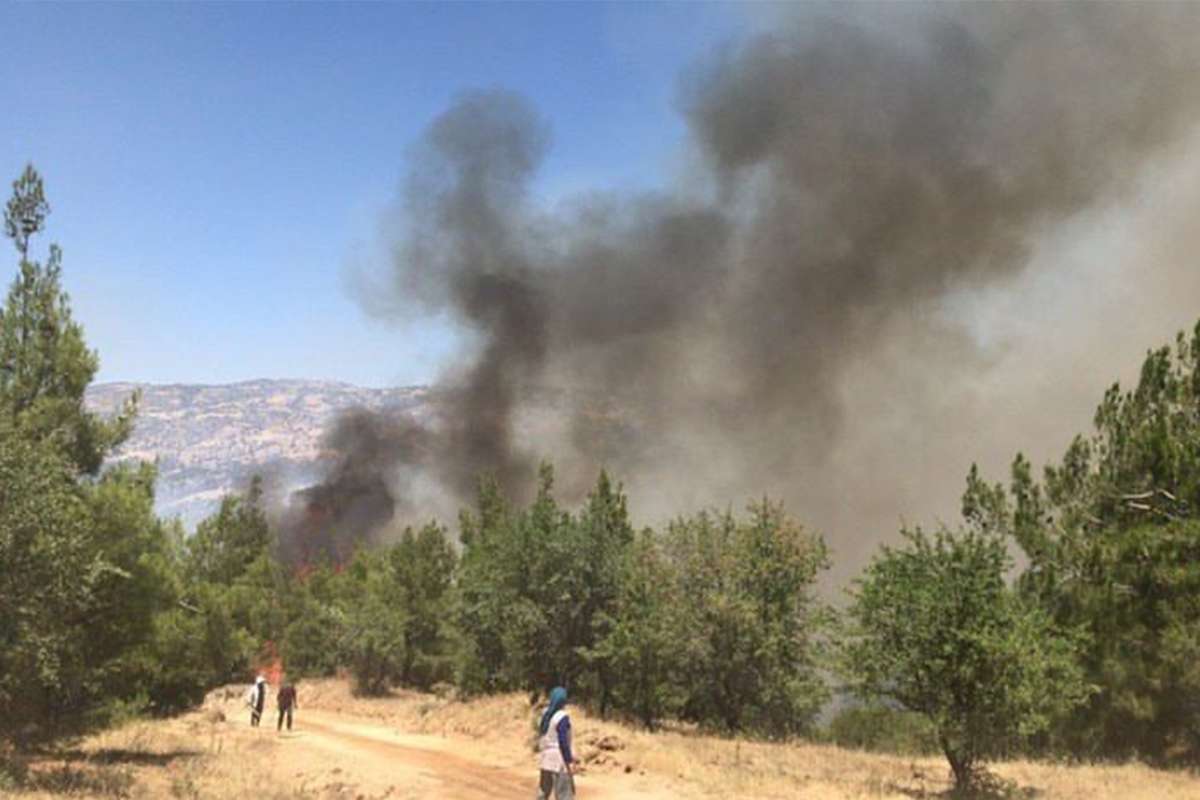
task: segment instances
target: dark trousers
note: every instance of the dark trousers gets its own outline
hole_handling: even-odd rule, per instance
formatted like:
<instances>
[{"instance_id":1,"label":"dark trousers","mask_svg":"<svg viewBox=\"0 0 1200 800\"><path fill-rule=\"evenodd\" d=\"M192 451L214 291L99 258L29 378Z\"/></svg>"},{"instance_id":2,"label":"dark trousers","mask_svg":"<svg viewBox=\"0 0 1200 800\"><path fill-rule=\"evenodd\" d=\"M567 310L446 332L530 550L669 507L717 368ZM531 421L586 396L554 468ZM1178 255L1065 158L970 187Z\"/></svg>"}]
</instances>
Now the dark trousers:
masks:
<instances>
[{"instance_id":1,"label":"dark trousers","mask_svg":"<svg viewBox=\"0 0 1200 800\"><path fill-rule=\"evenodd\" d=\"M292 727L293 712L291 707L279 709L279 716L277 726L277 731L282 730L285 717L286 716L287 729L290 731Z\"/></svg>"},{"instance_id":2,"label":"dark trousers","mask_svg":"<svg viewBox=\"0 0 1200 800\"><path fill-rule=\"evenodd\" d=\"M251 723L252 727L258 727L262 713L262 706L252 706L251 717Z\"/></svg>"}]
</instances>

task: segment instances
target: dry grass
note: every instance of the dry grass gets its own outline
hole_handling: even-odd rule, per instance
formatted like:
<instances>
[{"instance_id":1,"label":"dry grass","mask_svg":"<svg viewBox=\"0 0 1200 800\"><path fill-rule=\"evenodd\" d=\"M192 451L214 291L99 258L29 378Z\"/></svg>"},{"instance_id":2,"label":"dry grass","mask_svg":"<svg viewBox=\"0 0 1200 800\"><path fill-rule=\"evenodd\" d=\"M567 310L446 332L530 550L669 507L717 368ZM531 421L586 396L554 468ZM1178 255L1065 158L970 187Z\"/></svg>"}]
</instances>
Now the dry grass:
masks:
<instances>
[{"instance_id":1,"label":"dry grass","mask_svg":"<svg viewBox=\"0 0 1200 800\"><path fill-rule=\"evenodd\" d=\"M725 739L680 729L650 733L622 724L601 720L580 709L572 709L580 758L589 769L601 772L633 772L657 778L689 796L705 797L806 798L840 800L892 798L934 798L948 796L952 783L944 759L889 756L808 743L776 744ZM515 761L526 759L527 752L513 742L524 744L529 738L534 710L524 695L510 694L462 702L414 692L399 692L387 699L354 698L342 681L318 681L301 688L309 707L380 721L409 731L467 738L515 753ZM1141 764L1086 765L1015 761L990 765L1010 797L1035 797L1068 800L1195 800L1200 797L1200 778L1191 773L1156 770Z\"/></svg>"},{"instance_id":2,"label":"dry grass","mask_svg":"<svg viewBox=\"0 0 1200 800\"><path fill-rule=\"evenodd\" d=\"M203 709L174 720L137 723L91 738L76 749L33 764L21 787L0 785L0 796L34 800L57 798L174 798L208 800L245 797L265 800L373 797L356 785L355 759L326 762L297 772L299 741L278 738L273 730L253 732L243 723L238 689L211 694ZM579 755L604 797L625 797L623 786L642 797L723 798L811 798L815 800L947 798L950 786L947 766L941 759L883 756L812 744L774 744L723 739L680 728L652 734L622 724L596 719L579 708L573 711ZM302 683L298 724L303 726L305 712L317 711L408 733L440 736L464 743L455 750L516 771L531 770L532 709L526 697L514 694L464 701L404 691L382 699L355 698L340 680ZM1191 773L1159 771L1142 765L1066 765L1010 761L992 766L1010 797L1073 800L1190 800L1200 797L1200 779ZM374 797L399 797L389 790Z\"/></svg>"},{"instance_id":3,"label":"dry grass","mask_svg":"<svg viewBox=\"0 0 1200 800\"><path fill-rule=\"evenodd\" d=\"M0 795L39 800L64 797L95 798L138 798L164 796L148 785L145 779L148 773L176 771L208 756L194 740L156 723L140 722L126 725L89 738L79 748L70 748L28 759L10 768L9 778L0 787Z\"/></svg>"},{"instance_id":4,"label":"dry grass","mask_svg":"<svg viewBox=\"0 0 1200 800\"><path fill-rule=\"evenodd\" d=\"M342 787L291 782L262 768L276 762L272 757L279 744L267 737L247 742L218 715L206 709L174 720L138 722L88 738L81 746L30 760L17 771L24 774L0 784L0 797L24 800L60 800L65 797L86 800L173 798L180 800L223 800L227 798L257 798L261 800L324 800L328 798L354 798L355 793L336 791Z\"/></svg>"}]
</instances>

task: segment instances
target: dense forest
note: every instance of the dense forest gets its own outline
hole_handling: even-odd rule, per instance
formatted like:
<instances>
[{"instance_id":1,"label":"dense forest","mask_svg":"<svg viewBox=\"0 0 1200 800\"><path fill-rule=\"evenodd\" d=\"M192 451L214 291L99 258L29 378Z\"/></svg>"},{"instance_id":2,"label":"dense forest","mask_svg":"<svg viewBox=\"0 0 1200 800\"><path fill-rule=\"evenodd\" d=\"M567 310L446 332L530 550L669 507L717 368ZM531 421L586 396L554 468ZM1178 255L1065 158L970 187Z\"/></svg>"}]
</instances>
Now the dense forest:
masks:
<instances>
[{"instance_id":1,"label":"dense forest","mask_svg":"<svg viewBox=\"0 0 1200 800\"><path fill-rule=\"evenodd\" d=\"M55 740L134 714L169 714L198 703L212 687L283 667L292 678L346 673L363 694L403 686L464 695L569 686L573 697L602 713L632 718L649 727L677 719L727 733L773 738L823 737L851 746L944 752L961 786L975 781L986 758L1012 753L1085 759L1141 759L1175 766L1200 764L1200 328L1148 354L1132 390L1114 384L1103 396L1091 428L1040 474L1018 453L1007 482L990 482L972 466L966 477L959 527L907 530L876 554L837 611L815 591L830 558L820 537L767 497L743 510L699 509L656 529L635 527L621 484L602 470L582 507L565 509L555 498L553 468L542 465L533 502L517 506L488 475L480 476L477 500L452 526L438 520L342 558L298 562L279 553L258 481L190 532L154 513L155 467L107 462L136 421L137 397L114 419L87 412L82 395L99 367L61 287L62 252L53 244L39 261L33 247L50 211L39 175L30 166L16 181L5 211L5 232L17 251L17 269L0 316L0 742L19 749ZM821 716L836 694L840 712Z\"/></svg>"}]
</instances>

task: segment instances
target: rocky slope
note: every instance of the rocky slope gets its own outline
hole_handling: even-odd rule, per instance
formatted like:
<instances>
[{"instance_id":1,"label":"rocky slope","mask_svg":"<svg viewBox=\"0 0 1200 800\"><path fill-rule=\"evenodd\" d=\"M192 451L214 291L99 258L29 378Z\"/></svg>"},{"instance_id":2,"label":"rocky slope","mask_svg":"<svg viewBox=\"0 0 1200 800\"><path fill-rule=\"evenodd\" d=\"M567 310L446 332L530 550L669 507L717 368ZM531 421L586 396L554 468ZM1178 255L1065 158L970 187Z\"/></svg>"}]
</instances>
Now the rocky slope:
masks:
<instances>
[{"instance_id":1,"label":"rocky slope","mask_svg":"<svg viewBox=\"0 0 1200 800\"><path fill-rule=\"evenodd\" d=\"M88 389L87 404L101 413L113 413L135 389L142 393L135 431L116 457L157 460L160 469L157 499L160 514L181 516L189 527L213 510L223 494L241 488L253 472L268 472L278 479L299 484L312 480L320 456L321 434L334 414L350 408L392 409L420 415L427 391L424 387L372 389L334 382L302 380L258 380L226 385L156 385L125 383L96 384Z\"/></svg>"}]
</instances>

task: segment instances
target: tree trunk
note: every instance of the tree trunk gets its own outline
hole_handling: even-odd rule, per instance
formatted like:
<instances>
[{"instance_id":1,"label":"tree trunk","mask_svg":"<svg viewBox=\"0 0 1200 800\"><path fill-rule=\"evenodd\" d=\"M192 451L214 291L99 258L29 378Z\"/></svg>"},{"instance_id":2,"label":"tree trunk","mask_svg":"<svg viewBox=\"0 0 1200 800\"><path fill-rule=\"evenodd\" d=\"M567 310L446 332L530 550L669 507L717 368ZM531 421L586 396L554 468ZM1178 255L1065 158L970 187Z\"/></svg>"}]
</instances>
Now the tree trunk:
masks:
<instances>
[{"instance_id":1,"label":"tree trunk","mask_svg":"<svg viewBox=\"0 0 1200 800\"><path fill-rule=\"evenodd\" d=\"M954 778L955 784L954 789L955 793L964 795L970 792L974 777L973 760L968 754L961 752L952 746L946 737L940 736L940 741L943 751L950 765Z\"/></svg>"}]
</instances>

